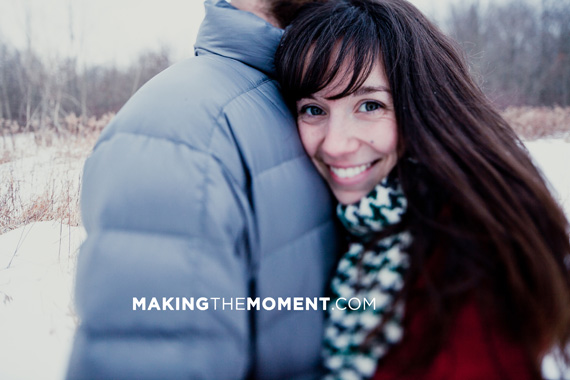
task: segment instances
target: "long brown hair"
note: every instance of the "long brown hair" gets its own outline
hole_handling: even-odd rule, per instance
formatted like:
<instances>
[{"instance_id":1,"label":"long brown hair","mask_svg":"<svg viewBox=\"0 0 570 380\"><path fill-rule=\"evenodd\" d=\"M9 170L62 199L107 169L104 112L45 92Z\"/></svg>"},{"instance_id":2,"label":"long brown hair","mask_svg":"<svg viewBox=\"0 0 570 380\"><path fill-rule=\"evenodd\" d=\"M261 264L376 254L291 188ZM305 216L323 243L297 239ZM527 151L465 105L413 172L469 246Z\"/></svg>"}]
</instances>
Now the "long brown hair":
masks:
<instances>
[{"instance_id":1,"label":"long brown hair","mask_svg":"<svg viewBox=\"0 0 570 380\"><path fill-rule=\"evenodd\" d=\"M415 238L409 250L411 264L403 294L407 294L420 277L427 281L429 306L434 313L426 342L426 361L433 357L448 330L447 322L467 294L475 294L486 308L496 310L503 327L510 337L525 348L534 367L536 377L540 376L540 358L550 346L564 348L570 337L570 282L569 265L570 249L568 221L551 194L521 141L472 80L460 50L413 6L404 0L332 0L308 4L288 28L276 53L277 72L285 99L295 112L294 102L326 87L338 75L351 75L351 82L335 98L346 96L357 90L367 77L375 63L382 61L390 84L399 132L400 159L397 171L409 204L406 225ZM435 271L431 271L434 253L444 249L444 253Z\"/></svg>"}]
</instances>

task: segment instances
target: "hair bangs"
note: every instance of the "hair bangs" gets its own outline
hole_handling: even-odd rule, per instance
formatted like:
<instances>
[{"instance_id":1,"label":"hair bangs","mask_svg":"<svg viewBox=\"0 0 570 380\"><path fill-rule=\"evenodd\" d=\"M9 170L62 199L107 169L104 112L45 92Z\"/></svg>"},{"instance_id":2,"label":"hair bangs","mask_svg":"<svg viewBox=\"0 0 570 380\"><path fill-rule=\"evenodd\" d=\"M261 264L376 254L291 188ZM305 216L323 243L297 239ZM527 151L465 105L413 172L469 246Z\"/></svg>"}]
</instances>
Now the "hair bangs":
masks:
<instances>
[{"instance_id":1,"label":"hair bangs","mask_svg":"<svg viewBox=\"0 0 570 380\"><path fill-rule=\"evenodd\" d=\"M380 46L375 24L366 13L353 8L345 8L341 2L336 10L337 16L331 19L315 17L311 11L311 7L307 7L294 22L297 26L286 31L276 55L276 63L278 78L281 83L283 93L288 104L292 105L298 100L314 94L331 85L340 84L330 99L337 99L347 96L359 89L368 77L375 64L380 62Z\"/></svg>"}]
</instances>

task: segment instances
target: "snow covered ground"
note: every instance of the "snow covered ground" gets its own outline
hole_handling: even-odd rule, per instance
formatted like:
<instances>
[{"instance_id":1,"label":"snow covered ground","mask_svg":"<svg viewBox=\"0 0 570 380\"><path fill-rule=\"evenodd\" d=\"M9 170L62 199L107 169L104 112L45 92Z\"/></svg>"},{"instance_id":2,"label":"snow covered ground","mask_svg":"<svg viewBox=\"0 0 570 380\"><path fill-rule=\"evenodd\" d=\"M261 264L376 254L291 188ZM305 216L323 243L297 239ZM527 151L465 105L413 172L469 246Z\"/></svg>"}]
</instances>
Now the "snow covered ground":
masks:
<instances>
[{"instance_id":1,"label":"snow covered ground","mask_svg":"<svg viewBox=\"0 0 570 380\"><path fill-rule=\"evenodd\" d=\"M73 282L77 251L85 235L82 227L70 227L55 221L32 223L0 235L0 359L0 379L63 379L66 368L74 331L77 321L73 307ZM570 217L570 141L559 140L541 140L527 143L530 152L549 180L558 199ZM550 358L544 362L543 371L548 379L560 379ZM563 379L570 379L569 370Z\"/></svg>"},{"instance_id":2,"label":"snow covered ground","mask_svg":"<svg viewBox=\"0 0 570 380\"><path fill-rule=\"evenodd\" d=\"M557 139L548 139L538 140L526 143L527 148L535 161L535 164L540 167L547 179L552 185L552 191L564 209L568 218L570 218L570 138L565 140Z\"/></svg>"},{"instance_id":3,"label":"snow covered ground","mask_svg":"<svg viewBox=\"0 0 570 380\"><path fill-rule=\"evenodd\" d=\"M545 139L526 143L527 148L535 161L535 163L543 172L551 186L551 190L565 211L568 218L570 218L570 142L556 139ZM543 374L546 379L570 379L570 368L562 376L557 369L553 357L547 357L543 363Z\"/></svg>"},{"instance_id":4,"label":"snow covered ground","mask_svg":"<svg viewBox=\"0 0 570 380\"><path fill-rule=\"evenodd\" d=\"M0 236L0 356L2 363L0 367L0 379L63 379L73 336L76 325L76 319L73 308L72 293L77 249L84 238L84 233L82 227L71 227L55 222L38 222L20 228Z\"/></svg>"}]
</instances>

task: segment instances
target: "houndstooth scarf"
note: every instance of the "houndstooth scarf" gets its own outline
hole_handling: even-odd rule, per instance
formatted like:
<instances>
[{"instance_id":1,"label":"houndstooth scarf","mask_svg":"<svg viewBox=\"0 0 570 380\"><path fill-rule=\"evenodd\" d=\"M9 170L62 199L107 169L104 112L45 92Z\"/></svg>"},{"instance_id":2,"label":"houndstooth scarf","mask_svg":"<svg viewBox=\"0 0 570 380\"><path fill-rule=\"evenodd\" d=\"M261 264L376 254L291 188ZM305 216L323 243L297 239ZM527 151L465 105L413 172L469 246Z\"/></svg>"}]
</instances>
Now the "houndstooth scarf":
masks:
<instances>
[{"instance_id":1,"label":"houndstooth scarf","mask_svg":"<svg viewBox=\"0 0 570 380\"><path fill-rule=\"evenodd\" d=\"M380 324L384 316L393 304L395 294L402 289L404 273L408 267L408 256L404 251L411 243L411 235L406 230L379 240L374 246L374 250L366 250L361 242L351 243L348 250L341 259L331 285L333 297L328 307L324 341L324 365L327 372L325 380L340 379L346 380L369 379L374 375L378 360L386 354L389 348L401 340L403 333L402 322L405 307L401 301L394 307L394 314L367 348L363 348L362 344L371 331ZM344 226L356 240L364 241L374 233L399 222L406 210L407 202L396 176L390 174L365 197L355 204L349 205L338 205L337 214ZM354 298L361 300L359 308L357 300L349 301ZM365 301L376 304L366 306Z\"/></svg>"}]
</instances>

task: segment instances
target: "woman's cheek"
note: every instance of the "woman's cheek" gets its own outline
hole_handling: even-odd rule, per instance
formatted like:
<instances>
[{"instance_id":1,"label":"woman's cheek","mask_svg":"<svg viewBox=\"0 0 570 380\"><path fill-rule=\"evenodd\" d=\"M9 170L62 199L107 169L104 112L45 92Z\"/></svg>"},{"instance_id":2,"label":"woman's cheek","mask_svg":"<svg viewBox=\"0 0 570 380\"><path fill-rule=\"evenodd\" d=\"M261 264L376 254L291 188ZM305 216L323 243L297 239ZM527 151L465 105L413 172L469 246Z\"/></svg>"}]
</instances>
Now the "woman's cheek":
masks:
<instances>
[{"instance_id":1,"label":"woman's cheek","mask_svg":"<svg viewBox=\"0 0 570 380\"><path fill-rule=\"evenodd\" d=\"M398 141L397 127L395 121L392 122L384 123L373 128L368 131L367 135L367 139L375 150L387 154L397 151Z\"/></svg>"},{"instance_id":2,"label":"woman's cheek","mask_svg":"<svg viewBox=\"0 0 570 380\"><path fill-rule=\"evenodd\" d=\"M319 128L312 126L308 126L300 122L299 127L299 132L300 138L306 152L311 156L313 156L317 150L318 145L320 140L322 140L321 135Z\"/></svg>"}]
</instances>

